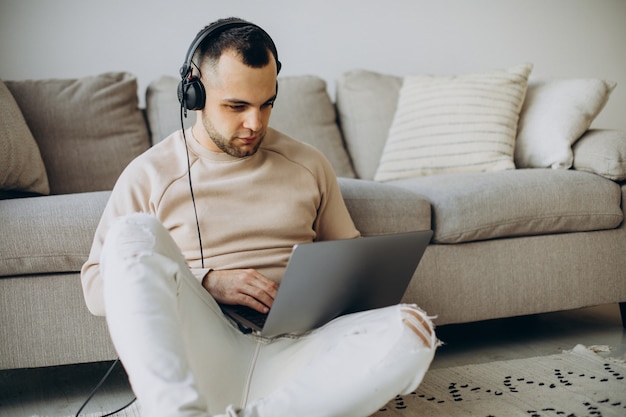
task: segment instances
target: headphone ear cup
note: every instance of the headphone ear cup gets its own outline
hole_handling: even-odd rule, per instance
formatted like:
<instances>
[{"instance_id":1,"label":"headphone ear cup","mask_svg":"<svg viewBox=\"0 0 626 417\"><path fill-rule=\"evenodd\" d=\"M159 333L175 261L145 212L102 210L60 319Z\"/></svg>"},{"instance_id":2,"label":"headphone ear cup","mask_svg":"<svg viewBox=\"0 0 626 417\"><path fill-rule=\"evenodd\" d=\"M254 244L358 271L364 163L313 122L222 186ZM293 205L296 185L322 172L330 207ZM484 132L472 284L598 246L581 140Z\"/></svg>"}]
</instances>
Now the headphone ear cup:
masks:
<instances>
[{"instance_id":1,"label":"headphone ear cup","mask_svg":"<svg viewBox=\"0 0 626 417\"><path fill-rule=\"evenodd\" d=\"M199 77L194 76L190 79L179 82L177 90L178 99L182 107L188 110L200 110L204 108L206 97L204 87Z\"/></svg>"}]
</instances>

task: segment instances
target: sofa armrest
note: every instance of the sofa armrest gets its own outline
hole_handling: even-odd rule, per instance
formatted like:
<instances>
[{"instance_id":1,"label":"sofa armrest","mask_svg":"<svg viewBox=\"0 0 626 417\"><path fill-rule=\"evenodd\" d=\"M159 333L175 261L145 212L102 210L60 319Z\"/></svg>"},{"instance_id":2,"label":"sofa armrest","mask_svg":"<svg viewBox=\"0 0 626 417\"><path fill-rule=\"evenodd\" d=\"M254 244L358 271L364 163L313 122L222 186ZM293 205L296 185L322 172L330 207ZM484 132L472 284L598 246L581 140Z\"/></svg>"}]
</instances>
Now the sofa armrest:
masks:
<instances>
[{"instance_id":1,"label":"sofa armrest","mask_svg":"<svg viewBox=\"0 0 626 417\"><path fill-rule=\"evenodd\" d=\"M357 228L364 236L424 230L431 230L431 206L429 200L418 194L392 185L357 179L339 178L339 183L344 200L348 209Z\"/></svg>"},{"instance_id":2,"label":"sofa armrest","mask_svg":"<svg viewBox=\"0 0 626 417\"><path fill-rule=\"evenodd\" d=\"M574 144L573 149L574 156L573 169L594 173L615 181L621 181L626 179L626 131L617 130L595 129L590 129Z\"/></svg>"}]
</instances>

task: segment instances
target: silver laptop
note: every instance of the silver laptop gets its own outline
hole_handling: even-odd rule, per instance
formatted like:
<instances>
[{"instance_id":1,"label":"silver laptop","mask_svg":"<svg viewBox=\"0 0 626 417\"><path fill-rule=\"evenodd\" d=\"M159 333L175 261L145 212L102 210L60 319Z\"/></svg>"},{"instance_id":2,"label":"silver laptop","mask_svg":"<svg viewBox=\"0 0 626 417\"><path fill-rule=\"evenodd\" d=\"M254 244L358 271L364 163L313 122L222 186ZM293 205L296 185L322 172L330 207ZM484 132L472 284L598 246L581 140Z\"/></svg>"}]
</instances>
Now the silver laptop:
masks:
<instances>
[{"instance_id":1,"label":"silver laptop","mask_svg":"<svg viewBox=\"0 0 626 417\"><path fill-rule=\"evenodd\" d=\"M321 326L340 315L399 304L432 236L432 231L420 231L343 240L327 241L299 244L294 247L278 291L269 314L263 314L244 306L221 305L224 313L236 322L243 332L255 332L267 338L285 334L301 334Z\"/></svg>"}]
</instances>

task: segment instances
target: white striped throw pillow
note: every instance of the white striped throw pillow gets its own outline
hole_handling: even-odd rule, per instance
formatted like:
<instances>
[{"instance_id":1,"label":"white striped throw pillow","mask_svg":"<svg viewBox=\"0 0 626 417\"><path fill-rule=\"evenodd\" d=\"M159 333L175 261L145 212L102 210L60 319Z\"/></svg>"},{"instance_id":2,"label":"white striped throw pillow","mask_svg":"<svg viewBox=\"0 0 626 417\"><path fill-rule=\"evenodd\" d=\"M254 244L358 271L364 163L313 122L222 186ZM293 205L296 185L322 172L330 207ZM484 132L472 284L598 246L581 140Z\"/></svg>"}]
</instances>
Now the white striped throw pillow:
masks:
<instances>
[{"instance_id":1,"label":"white striped throw pillow","mask_svg":"<svg viewBox=\"0 0 626 417\"><path fill-rule=\"evenodd\" d=\"M399 96L397 108L375 177L376 182L447 173L479 172L514 169L513 157L519 116L526 92L528 77L532 69L532 64L525 64L506 70L496 70L483 73L458 76L440 76L418 75L405 77Z\"/></svg>"}]
</instances>

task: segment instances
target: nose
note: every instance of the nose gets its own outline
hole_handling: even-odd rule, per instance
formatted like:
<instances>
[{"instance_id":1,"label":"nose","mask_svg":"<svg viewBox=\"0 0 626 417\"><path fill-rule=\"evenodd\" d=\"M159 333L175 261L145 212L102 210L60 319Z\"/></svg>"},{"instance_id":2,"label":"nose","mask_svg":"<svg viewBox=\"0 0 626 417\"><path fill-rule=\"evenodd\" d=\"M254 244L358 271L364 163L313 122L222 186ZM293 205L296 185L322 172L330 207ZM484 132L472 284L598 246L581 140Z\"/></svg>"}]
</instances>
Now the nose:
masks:
<instances>
[{"instance_id":1,"label":"nose","mask_svg":"<svg viewBox=\"0 0 626 417\"><path fill-rule=\"evenodd\" d=\"M253 108L246 112L243 124L243 127L252 131L256 132L262 129L263 125L263 121L261 111Z\"/></svg>"}]
</instances>

